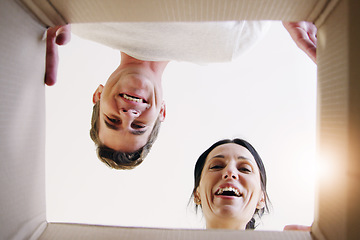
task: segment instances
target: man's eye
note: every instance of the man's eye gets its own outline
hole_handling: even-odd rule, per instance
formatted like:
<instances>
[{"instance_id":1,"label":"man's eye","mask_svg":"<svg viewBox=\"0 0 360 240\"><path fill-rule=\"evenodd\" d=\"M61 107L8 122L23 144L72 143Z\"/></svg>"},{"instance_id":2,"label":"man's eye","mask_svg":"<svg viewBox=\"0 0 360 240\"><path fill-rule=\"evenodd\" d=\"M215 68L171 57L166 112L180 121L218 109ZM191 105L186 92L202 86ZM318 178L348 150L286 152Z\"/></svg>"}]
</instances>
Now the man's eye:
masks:
<instances>
[{"instance_id":1,"label":"man's eye","mask_svg":"<svg viewBox=\"0 0 360 240\"><path fill-rule=\"evenodd\" d=\"M113 123L116 123L118 120L110 118L109 120Z\"/></svg>"},{"instance_id":2,"label":"man's eye","mask_svg":"<svg viewBox=\"0 0 360 240\"><path fill-rule=\"evenodd\" d=\"M115 123L115 124L119 122L119 119L111 118L107 116L107 118L110 122Z\"/></svg>"},{"instance_id":3,"label":"man's eye","mask_svg":"<svg viewBox=\"0 0 360 240\"><path fill-rule=\"evenodd\" d=\"M137 129L141 129L145 127L145 125L135 124L133 122L132 127L132 128Z\"/></svg>"}]
</instances>

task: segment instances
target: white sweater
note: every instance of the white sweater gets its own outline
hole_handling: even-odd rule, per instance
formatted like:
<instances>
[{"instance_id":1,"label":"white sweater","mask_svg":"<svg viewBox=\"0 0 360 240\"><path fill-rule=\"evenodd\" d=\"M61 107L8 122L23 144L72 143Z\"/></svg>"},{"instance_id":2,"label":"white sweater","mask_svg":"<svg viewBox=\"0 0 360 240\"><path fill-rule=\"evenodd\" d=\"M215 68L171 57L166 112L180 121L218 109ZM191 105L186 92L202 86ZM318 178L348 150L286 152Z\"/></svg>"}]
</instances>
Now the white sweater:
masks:
<instances>
[{"instance_id":1,"label":"white sweater","mask_svg":"<svg viewBox=\"0 0 360 240\"><path fill-rule=\"evenodd\" d=\"M137 59L151 61L161 61L170 60L185 61L197 63L221 62L230 61L251 48L264 34L268 28L269 22L259 21L227 21L225 22L190 22L154 23L150 22L142 23L98 23L72 24L72 32L79 36L108 46L112 48L117 49Z\"/></svg>"}]
</instances>

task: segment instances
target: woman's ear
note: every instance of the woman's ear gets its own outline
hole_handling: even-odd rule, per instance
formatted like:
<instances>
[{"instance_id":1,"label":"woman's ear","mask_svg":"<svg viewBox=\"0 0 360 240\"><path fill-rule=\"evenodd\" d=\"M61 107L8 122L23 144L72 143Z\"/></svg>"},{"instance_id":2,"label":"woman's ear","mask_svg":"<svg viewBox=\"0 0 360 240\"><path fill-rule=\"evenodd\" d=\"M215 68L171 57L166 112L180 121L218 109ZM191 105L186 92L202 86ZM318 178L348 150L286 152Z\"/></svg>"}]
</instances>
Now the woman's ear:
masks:
<instances>
[{"instance_id":1,"label":"woman's ear","mask_svg":"<svg viewBox=\"0 0 360 240\"><path fill-rule=\"evenodd\" d=\"M98 101L100 100L102 92L104 88L104 86L100 84L96 90L95 91L93 95L93 102L94 104Z\"/></svg>"},{"instance_id":2,"label":"woman's ear","mask_svg":"<svg viewBox=\"0 0 360 240\"><path fill-rule=\"evenodd\" d=\"M256 208L259 209L261 209L265 207L265 200L264 191L263 193L262 191L261 196L259 200Z\"/></svg>"},{"instance_id":3,"label":"woman's ear","mask_svg":"<svg viewBox=\"0 0 360 240\"><path fill-rule=\"evenodd\" d=\"M196 205L201 205L201 201L199 192L198 191L198 187L195 192L194 190L194 201Z\"/></svg>"}]
</instances>

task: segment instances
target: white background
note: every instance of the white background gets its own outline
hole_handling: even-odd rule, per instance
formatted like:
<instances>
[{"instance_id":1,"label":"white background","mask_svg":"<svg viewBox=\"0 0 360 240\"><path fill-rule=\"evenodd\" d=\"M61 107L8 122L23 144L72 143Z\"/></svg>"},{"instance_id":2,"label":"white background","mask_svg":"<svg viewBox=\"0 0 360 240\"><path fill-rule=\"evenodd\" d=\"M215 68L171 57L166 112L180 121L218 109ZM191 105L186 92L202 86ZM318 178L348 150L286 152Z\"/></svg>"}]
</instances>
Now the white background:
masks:
<instances>
[{"instance_id":1,"label":"white background","mask_svg":"<svg viewBox=\"0 0 360 240\"><path fill-rule=\"evenodd\" d=\"M100 83L104 84L109 76L117 67L120 61L119 51L73 36L69 44L60 48L60 60L58 80L55 86L46 88L47 134L46 148L47 220L53 222L68 222L113 225L176 228L204 228L204 221L200 214L195 215L193 203L188 204L193 186L193 169L198 156L217 140L238 137L246 139L256 148L263 160L268 174L268 192L272 205L271 213L263 218L259 229L280 230L287 224L311 225L314 217L314 178L316 95L316 66L295 44L280 22L274 22L267 34L253 49L233 62L202 65L174 61L169 64L163 75L163 88L167 109L166 121L162 124L158 138L146 160L134 170L124 171L110 169L97 159L94 145L89 136L93 92Z\"/></svg>"}]
</instances>

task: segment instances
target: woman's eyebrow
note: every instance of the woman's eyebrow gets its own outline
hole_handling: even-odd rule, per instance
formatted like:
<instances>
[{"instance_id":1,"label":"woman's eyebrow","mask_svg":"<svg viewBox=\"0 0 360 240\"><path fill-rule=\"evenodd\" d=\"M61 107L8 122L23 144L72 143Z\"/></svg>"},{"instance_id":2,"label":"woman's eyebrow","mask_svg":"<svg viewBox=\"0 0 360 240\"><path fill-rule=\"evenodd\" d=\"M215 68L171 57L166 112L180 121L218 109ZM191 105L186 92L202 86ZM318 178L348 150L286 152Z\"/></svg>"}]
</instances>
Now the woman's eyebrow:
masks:
<instances>
[{"instance_id":1,"label":"woman's eyebrow","mask_svg":"<svg viewBox=\"0 0 360 240\"><path fill-rule=\"evenodd\" d=\"M248 162L252 164L257 164L255 159L243 156L238 156L238 160L244 161Z\"/></svg>"},{"instance_id":2,"label":"woman's eyebrow","mask_svg":"<svg viewBox=\"0 0 360 240\"><path fill-rule=\"evenodd\" d=\"M225 156L220 154L218 155L213 156L210 160L216 158L225 158Z\"/></svg>"},{"instance_id":3,"label":"woman's eyebrow","mask_svg":"<svg viewBox=\"0 0 360 240\"><path fill-rule=\"evenodd\" d=\"M236 158L240 160L245 160L250 162L254 162L253 161L251 158L241 155ZM225 155L219 154L217 155L216 155L209 159L210 160L212 160L218 158L224 159L225 157Z\"/></svg>"}]
</instances>

